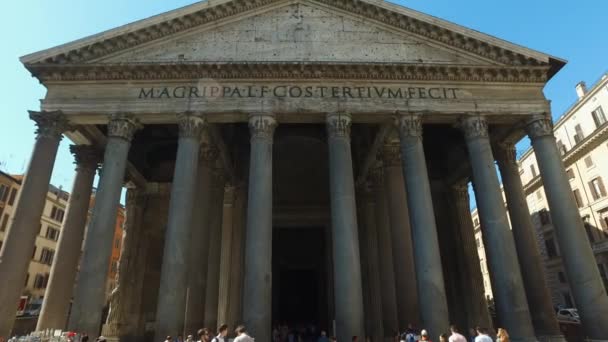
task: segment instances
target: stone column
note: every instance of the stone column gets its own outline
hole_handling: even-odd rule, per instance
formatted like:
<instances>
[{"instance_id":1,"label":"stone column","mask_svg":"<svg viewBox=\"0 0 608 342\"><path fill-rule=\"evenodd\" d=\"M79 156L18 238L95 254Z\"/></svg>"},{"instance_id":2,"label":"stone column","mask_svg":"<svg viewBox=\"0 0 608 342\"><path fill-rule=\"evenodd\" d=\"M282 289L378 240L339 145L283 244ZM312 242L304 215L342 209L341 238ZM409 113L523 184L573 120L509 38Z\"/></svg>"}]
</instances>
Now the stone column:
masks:
<instances>
[{"instance_id":1,"label":"stone column","mask_svg":"<svg viewBox=\"0 0 608 342\"><path fill-rule=\"evenodd\" d=\"M272 115L250 115L249 124L251 136L251 142L247 220L245 255L245 272L243 298L243 312L245 324L251 334L256 340L264 342L271 341L272 259L272 172L273 138L276 122Z\"/></svg>"},{"instance_id":2,"label":"stone column","mask_svg":"<svg viewBox=\"0 0 608 342\"><path fill-rule=\"evenodd\" d=\"M553 127L550 117L541 116L531 119L526 128L534 149L548 202L551 212L552 220L569 281L585 333L588 339L595 340L608 340L608 298L600 276L595 257L586 236L582 221L553 135Z\"/></svg>"},{"instance_id":3,"label":"stone column","mask_svg":"<svg viewBox=\"0 0 608 342\"><path fill-rule=\"evenodd\" d=\"M243 304L242 300L243 296L244 278L244 254L247 199L247 185L239 185L234 188L235 194L233 215L232 244L231 257L229 271L225 272L230 274L230 286L228 290L230 294L228 303L227 324L234 326L242 322L243 312Z\"/></svg>"},{"instance_id":4,"label":"stone column","mask_svg":"<svg viewBox=\"0 0 608 342\"><path fill-rule=\"evenodd\" d=\"M146 227L142 224L144 211L144 189L128 188L126 196L126 219L124 226L120 257L118 265L117 279L115 287L110 295L109 313L105 324L102 329L102 333L109 341L136 342L142 335L139 328L142 293L145 279L146 253L147 246Z\"/></svg>"},{"instance_id":5,"label":"stone column","mask_svg":"<svg viewBox=\"0 0 608 342\"><path fill-rule=\"evenodd\" d=\"M190 252L188 282L188 293L187 312L185 326L186 334L195 334L197 330L204 326L205 304L207 285L207 281L209 248L210 224L209 220L212 203L212 166L216 162L219 152L217 148L212 144L206 142L201 145L201 150L199 161L194 209L192 220L192 231L190 245Z\"/></svg>"},{"instance_id":6,"label":"stone column","mask_svg":"<svg viewBox=\"0 0 608 342\"><path fill-rule=\"evenodd\" d=\"M167 335L175 336L183 332L185 316L186 292L188 277L188 267L190 239L198 170L198 159L202 132L207 123L205 119L199 116L188 113L178 115L179 134L178 147L170 200L168 221L163 252L163 257L156 320L155 341L162 341Z\"/></svg>"},{"instance_id":7,"label":"stone column","mask_svg":"<svg viewBox=\"0 0 608 342\"><path fill-rule=\"evenodd\" d=\"M330 184L334 275L334 283L336 326L336 338L341 341L347 341L356 335L361 339L365 339L361 272L355 197L350 136L351 118L350 114L328 114L326 120L326 124L328 137Z\"/></svg>"},{"instance_id":8,"label":"stone column","mask_svg":"<svg viewBox=\"0 0 608 342\"><path fill-rule=\"evenodd\" d=\"M367 189L364 194L365 198L365 203L363 203L363 216L365 220L365 229L363 239L366 248L366 257L361 266L367 268L368 282L368 295L370 300L367 318L370 323L371 330L367 333L372 337L372 342L382 342L384 339L384 334L382 314L382 301L379 299L382 298L380 274L379 269L380 261L378 256L379 252L377 228L376 225L376 206L374 200L374 194Z\"/></svg>"},{"instance_id":9,"label":"stone column","mask_svg":"<svg viewBox=\"0 0 608 342\"><path fill-rule=\"evenodd\" d=\"M431 339L439 339L439 334L449 329L449 320L437 231L425 156L423 148L422 137L423 130L420 115L400 115L398 123L398 127L400 136L403 176L405 184L409 208L417 283L419 302L423 303L420 307L421 324L429 331Z\"/></svg>"},{"instance_id":10,"label":"stone column","mask_svg":"<svg viewBox=\"0 0 608 342\"><path fill-rule=\"evenodd\" d=\"M470 159L475 186L484 242L489 263L497 314L500 324L507 328L513 341L536 341L518 262L513 236L510 230L499 182L496 171L485 118L478 116L464 117L460 124L464 133Z\"/></svg>"},{"instance_id":11,"label":"stone column","mask_svg":"<svg viewBox=\"0 0 608 342\"><path fill-rule=\"evenodd\" d=\"M213 331L218 327L218 303L220 274L223 272L220 270L222 226L224 202L225 184L225 177L222 170L217 169L214 173L211 190L212 192L211 199L212 197L211 209L209 217L209 227L210 231L207 282L205 305L205 315L204 319L205 325Z\"/></svg>"},{"instance_id":12,"label":"stone column","mask_svg":"<svg viewBox=\"0 0 608 342\"><path fill-rule=\"evenodd\" d=\"M221 229L220 266L219 265L220 273L218 276L219 280L218 299L218 314L217 321L228 324L229 320L230 286L231 281L230 277L231 261L231 257L233 252L233 240L235 204L235 186L227 184L224 199L224 205L222 225Z\"/></svg>"},{"instance_id":13,"label":"stone column","mask_svg":"<svg viewBox=\"0 0 608 342\"><path fill-rule=\"evenodd\" d=\"M95 200L92 216L89 222L85 240L84 251L81 259L76 288L68 326L70 330L88 334L93 339L98 336L101 323L102 310L105 303L105 287L109 266L116 223L116 217L127 164L127 159L131 140L138 127L137 121L125 115L113 115L108 125L108 136L105 149L104 161Z\"/></svg>"},{"instance_id":14,"label":"stone column","mask_svg":"<svg viewBox=\"0 0 608 342\"><path fill-rule=\"evenodd\" d=\"M397 318L397 306L394 269L391 236L391 230L386 202L386 198L384 176L382 167L376 167L370 171L370 176L372 191L374 193L375 211L375 216L377 233L378 245L383 247L378 249L379 259L379 269L381 284L381 292L382 314L385 341L393 341L395 335L399 330Z\"/></svg>"},{"instance_id":15,"label":"stone column","mask_svg":"<svg viewBox=\"0 0 608 342\"><path fill-rule=\"evenodd\" d=\"M471 216L470 203L470 198L466 182L454 184L451 188L451 200L455 213L458 241L460 245L456 250L460 257L462 268L460 277L464 291L463 295L466 302L467 324L469 329L478 326L493 328L492 320L491 320L486 299L480 263L475 236L474 227Z\"/></svg>"},{"instance_id":16,"label":"stone column","mask_svg":"<svg viewBox=\"0 0 608 342\"><path fill-rule=\"evenodd\" d=\"M0 253L0 279L4 279L0 293L0 338L7 340L14 323L17 307L35 244L36 237L39 233L40 220L44 207L58 147L63 133L68 127L67 119L59 112L30 112L30 118L35 121L38 127L36 140L26 175L23 181L15 207L15 212Z\"/></svg>"},{"instance_id":17,"label":"stone column","mask_svg":"<svg viewBox=\"0 0 608 342\"><path fill-rule=\"evenodd\" d=\"M495 145L495 154L502 178L513 234L523 281L527 296L529 308L535 308L530 311L537 338L543 340L564 340L558 324L550 295L545 278L544 269L535 234L535 230L531 218L517 164L515 145L511 143Z\"/></svg>"},{"instance_id":18,"label":"stone column","mask_svg":"<svg viewBox=\"0 0 608 342\"><path fill-rule=\"evenodd\" d=\"M383 149L383 158L385 186L388 201L393 259L395 273L398 316L398 325L401 332L411 323L418 327L419 322L418 311L419 313L413 250L405 184L403 178L399 143L394 144L386 144Z\"/></svg>"},{"instance_id":19,"label":"stone column","mask_svg":"<svg viewBox=\"0 0 608 342\"><path fill-rule=\"evenodd\" d=\"M94 147L83 145L71 145L70 150L74 156L76 165L76 173L71 192L63 225L60 234L55 255L36 330L40 331L48 329L64 329L66 326L72 293L75 282L85 228L95 174L102 157L102 153Z\"/></svg>"}]
</instances>

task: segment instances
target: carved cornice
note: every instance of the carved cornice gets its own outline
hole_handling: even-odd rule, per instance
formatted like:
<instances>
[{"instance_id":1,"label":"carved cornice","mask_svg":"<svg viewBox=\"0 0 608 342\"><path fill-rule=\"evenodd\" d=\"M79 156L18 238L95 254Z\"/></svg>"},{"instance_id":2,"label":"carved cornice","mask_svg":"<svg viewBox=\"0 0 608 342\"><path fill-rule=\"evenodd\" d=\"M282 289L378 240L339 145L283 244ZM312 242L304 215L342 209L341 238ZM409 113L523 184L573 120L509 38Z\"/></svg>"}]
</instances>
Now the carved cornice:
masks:
<instances>
[{"instance_id":1,"label":"carved cornice","mask_svg":"<svg viewBox=\"0 0 608 342\"><path fill-rule=\"evenodd\" d=\"M129 115L123 114L116 114L112 115L108 124L108 137L115 137L124 139L128 141L131 141L136 131L142 128L138 120Z\"/></svg>"},{"instance_id":2,"label":"carved cornice","mask_svg":"<svg viewBox=\"0 0 608 342\"><path fill-rule=\"evenodd\" d=\"M29 118L35 122L37 126L36 133L38 138L42 137L54 139L61 139L64 132L70 130L71 128L67 119L60 111L46 112L29 111Z\"/></svg>"},{"instance_id":3,"label":"carved cornice","mask_svg":"<svg viewBox=\"0 0 608 342\"><path fill-rule=\"evenodd\" d=\"M77 166L76 170L84 170L93 171L99 167L99 165L103 158L103 153L97 148L93 146L87 145L69 145L70 152L74 155L75 163Z\"/></svg>"},{"instance_id":4,"label":"carved cornice","mask_svg":"<svg viewBox=\"0 0 608 342\"><path fill-rule=\"evenodd\" d=\"M200 140L203 131L207 125L207 120L203 117L199 115L191 113L181 113L177 115L178 119L179 135L180 138L192 138Z\"/></svg>"},{"instance_id":5,"label":"carved cornice","mask_svg":"<svg viewBox=\"0 0 608 342\"><path fill-rule=\"evenodd\" d=\"M385 167L397 166L401 166L401 155L400 144L396 143L388 143L383 146L381 153L381 159Z\"/></svg>"},{"instance_id":6,"label":"carved cornice","mask_svg":"<svg viewBox=\"0 0 608 342\"><path fill-rule=\"evenodd\" d=\"M474 116L466 116L460 119L458 125L463 132L466 140L481 138L488 138L488 125L487 121L484 117L477 115Z\"/></svg>"},{"instance_id":7,"label":"carved cornice","mask_svg":"<svg viewBox=\"0 0 608 342\"><path fill-rule=\"evenodd\" d=\"M273 137L274 131L277 125L275 118L271 115L256 114L252 114L249 118L249 127L252 141L254 139L260 139L272 141Z\"/></svg>"},{"instance_id":8,"label":"carved cornice","mask_svg":"<svg viewBox=\"0 0 608 342\"><path fill-rule=\"evenodd\" d=\"M326 126L328 137L332 139L341 138L346 139L350 139L352 119L351 115L347 113L331 113L326 115Z\"/></svg>"},{"instance_id":9,"label":"carved cornice","mask_svg":"<svg viewBox=\"0 0 608 342\"><path fill-rule=\"evenodd\" d=\"M502 167L511 165L512 166L517 166L517 155L516 151L515 144L508 142L504 142L494 145L494 155L496 162Z\"/></svg>"},{"instance_id":10,"label":"carved cornice","mask_svg":"<svg viewBox=\"0 0 608 342\"><path fill-rule=\"evenodd\" d=\"M399 134L401 139L408 138L417 138L421 139L423 134L423 130L421 118L420 114L400 114L397 118L396 122Z\"/></svg>"},{"instance_id":11,"label":"carved cornice","mask_svg":"<svg viewBox=\"0 0 608 342\"><path fill-rule=\"evenodd\" d=\"M80 63L93 60L169 36L246 12L255 10L265 6L281 2L281 0L234 0L212 6L208 6L198 11L185 14L179 17L169 17L167 20L121 34L112 36L87 45L82 44L72 50L46 58L42 63L55 64ZM453 47L505 65L522 66L531 66L548 65L548 63L512 51L440 26L434 23L425 21L410 17L405 14L366 2L353 0L315 0L325 6L356 14L385 25L388 25L424 38L430 39L440 44Z\"/></svg>"},{"instance_id":12,"label":"carved cornice","mask_svg":"<svg viewBox=\"0 0 608 342\"><path fill-rule=\"evenodd\" d=\"M264 78L283 79L356 79L397 80L495 82L542 83L548 80L548 67L495 66L413 64L397 63L369 63L301 62L286 61L282 62L194 62L172 63L140 63L60 65L46 64L34 65L29 68L33 75L43 81L127 80L190 79L212 78L217 79L260 79Z\"/></svg>"},{"instance_id":13,"label":"carved cornice","mask_svg":"<svg viewBox=\"0 0 608 342\"><path fill-rule=\"evenodd\" d=\"M528 135L532 141L538 138L549 136L554 138L553 131L553 123L551 118L547 115L538 115L530 119L527 123L525 129Z\"/></svg>"}]
</instances>

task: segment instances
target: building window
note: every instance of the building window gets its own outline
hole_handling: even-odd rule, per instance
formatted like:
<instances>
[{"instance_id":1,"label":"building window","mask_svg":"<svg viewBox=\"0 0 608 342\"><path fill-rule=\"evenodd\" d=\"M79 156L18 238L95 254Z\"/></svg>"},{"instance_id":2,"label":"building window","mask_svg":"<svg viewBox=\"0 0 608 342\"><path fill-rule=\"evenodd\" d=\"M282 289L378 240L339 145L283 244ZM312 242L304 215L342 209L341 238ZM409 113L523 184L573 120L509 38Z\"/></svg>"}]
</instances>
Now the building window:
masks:
<instances>
[{"instance_id":1,"label":"building window","mask_svg":"<svg viewBox=\"0 0 608 342\"><path fill-rule=\"evenodd\" d=\"M479 224L479 220L480 219L476 218L474 220L474 226L478 226Z\"/></svg>"},{"instance_id":2,"label":"building window","mask_svg":"<svg viewBox=\"0 0 608 342\"><path fill-rule=\"evenodd\" d=\"M542 225L545 225L551 223L551 220L550 215L547 209L542 209L539 211L539 215L540 219Z\"/></svg>"},{"instance_id":3,"label":"building window","mask_svg":"<svg viewBox=\"0 0 608 342\"><path fill-rule=\"evenodd\" d=\"M18 189L13 188L11 191L8 203L8 205L13 205L16 198L17 190Z\"/></svg>"},{"instance_id":4,"label":"building window","mask_svg":"<svg viewBox=\"0 0 608 342\"><path fill-rule=\"evenodd\" d=\"M51 227L49 227L51 226L47 227L46 236L46 238L55 241L57 241L59 237L59 230Z\"/></svg>"},{"instance_id":5,"label":"building window","mask_svg":"<svg viewBox=\"0 0 608 342\"><path fill-rule=\"evenodd\" d=\"M2 218L2 221L0 225L0 231L6 231L6 230L8 223L9 215L5 213Z\"/></svg>"},{"instance_id":6,"label":"building window","mask_svg":"<svg viewBox=\"0 0 608 342\"><path fill-rule=\"evenodd\" d=\"M594 163L592 158L591 155L589 155L584 158L584 161L587 168L590 168L594 166Z\"/></svg>"},{"instance_id":7,"label":"building window","mask_svg":"<svg viewBox=\"0 0 608 342\"><path fill-rule=\"evenodd\" d=\"M58 222L63 222L64 212L63 210L58 208L55 206L52 207L50 218Z\"/></svg>"},{"instance_id":8,"label":"building window","mask_svg":"<svg viewBox=\"0 0 608 342\"><path fill-rule=\"evenodd\" d=\"M589 187L591 191L593 199L596 200L606 196L606 191L602 180L601 177L598 177L589 182Z\"/></svg>"},{"instance_id":9,"label":"building window","mask_svg":"<svg viewBox=\"0 0 608 342\"><path fill-rule=\"evenodd\" d=\"M33 287L36 289L43 289L44 287L44 276L41 274L36 274L34 281Z\"/></svg>"},{"instance_id":10,"label":"building window","mask_svg":"<svg viewBox=\"0 0 608 342\"><path fill-rule=\"evenodd\" d=\"M9 192L10 188L8 186L4 185L0 185L0 202L6 202Z\"/></svg>"},{"instance_id":11,"label":"building window","mask_svg":"<svg viewBox=\"0 0 608 342\"><path fill-rule=\"evenodd\" d=\"M575 127L576 134L575 132L574 139L577 144L578 143L584 139L584 135L581 127L580 124L577 124Z\"/></svg>"},{"instance_id":12,"label":"building window","mask_svg":"<svg viewBox=\"0 0 608 342\"><path fill-rule=\"evenodd\" d=\"M530 169L531 171L532 177L536 177L537 175L536 169L534 164L530 165Z\"/></svg>"},{"instance_id":13,"label":"building window","mask_svg":"<svg viewBox=\"0 0 608 342\"><path fill-rule=\"evenodd\" d=\"M542 198L542 194L541 190L537 190L536 193L536 197L538 200L542 200L543 196Z\"/></svg>"},{"instance_id":14,"label":"building window","mask_svg":"<svg viewBox=\"0 0 608 342\"><path fill-rule=\"evenodd\" d=\"M592 111L592 116L597 129L598 128L603 124L607 121L606 120L602 107L599 107Z\"/></svg>"},{"instance_id":15,"label":"building window","mask_svg":"<svg viewBox=\"0 0 608 342\"><path fill-rule=\"evenodd\" d=\"M566 280L565 274L562 272L558 272L558 278L560 283L564 283L568 282Z\"/></svg>"},{"instance_id":16,"label":"building window","mask_svg":"<svg viewBox=\"0 0 608 342\"><path fill-rule=\"evenodd\" d=\"M48 265L52 265L52 263L54 255L54 251L50 249L46 248L43 248L41 252L40 258L40 262Z\"/></svg>"},{"instance_id":17,"label":"building window","mask_svg":"<svg viewBox=\"0 0 608 342\"><path fill-rule=\"evenodd\" d=\"M608 209L606 209L598 213L600 217L600 224L603 231L606 236L608 237Z\"/></svg>"},{"instance_id":18,"label":"building window","mask_svg":"<svg viewBox=\"0 0 608 342\"><path fill-rule=\"evenodd\" d=\"M555 244L554 239L550 237L545 237L544 242L545 240L545 244L547 255L550 258L554 258L558 256L557 250Z\"/></svg>"},{"instance_id":19,"label":"building window","mask_svg":"<svg viewBox=\"0 0 608 342\"><path fill-rule=\"evenodd\" d=\"M479 248L481 244L480 241L480 239L478 238L476 238L476 242L477 248Z\"/></svg>"},{"instance_id":20,"label":"building window","mask_svg":"<svg viewBox=\"0 0 608 342\"><path fill-rule=\"evenodd\" d=\"M584 205L580 192L578 189L574 189L573 192L577 206L579 207L577 208L582 208Z\"/></svg>"},{"instance_id":21,"label":"building window","mask_svg":"<svg viewBox=\"0 0 608 342\"><path fill-rule=\"evenodd\" d=\"M557 140L557 145L561 155L563 156L564 155L567 153L567 149L566 147L561 140Z\"/></svg>"},{"instance_id":22,"label":"building window","mask_svg":"<svg viewBox=\"0 0 608 342\"><path fill-rule=\"evenodd\" d=\"M571 180L575 179L575 175L573 169L569 168L571 169L567 169L566 172L568 176L568 179Z\"/></svg>"}]
</instances>

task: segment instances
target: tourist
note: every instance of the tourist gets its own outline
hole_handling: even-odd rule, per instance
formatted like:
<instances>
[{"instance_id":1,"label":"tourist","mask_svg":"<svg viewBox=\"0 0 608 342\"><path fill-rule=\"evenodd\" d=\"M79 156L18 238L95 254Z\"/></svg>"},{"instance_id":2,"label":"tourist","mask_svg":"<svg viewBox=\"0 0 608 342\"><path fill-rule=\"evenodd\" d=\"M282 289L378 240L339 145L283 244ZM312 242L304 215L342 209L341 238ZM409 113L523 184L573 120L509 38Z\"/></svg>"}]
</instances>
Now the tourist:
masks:
<instances>
[{"instance_id":1,"label":"tourist","mask_svg":"<svg viewBox=\"0 0 608 342\"><path fill-rule=\"evenodd\" d=\"M488 332L486 328L480 327L478 327L477 326L476 331L478 335L475 339L475 342L493 342L492 338L488 335Z\"/></svg>"},{"instance_id":2,"label":"tourist","mask_svg":"<svg viewBox=\"0 0 608 342\"><path fill-rule=\"evenodd\" d=\"M237 327L235 331L237 335L237 336L234 340L234 342L254 342L254 339L251 337L246 333L246 329L244 325L241 325Z\"/></svg>"},{"instance_id":3,"label":"tourist","mask_svg":"<svg viewBox=\"0 0 608 342\"><path fill-rule=\"evenodd\" d=\"M187 342L194 342L193 337L192 335L188 335L186 341Z\"/></svg>"},{"instance_id":4,"label":"tourist","mask_svg":"<svg viewBox=\"0 0 608 342\"><path fill-rule=\"evenodd\" d=\"M167 336L165 341L163 342L172 342L172 337L171 336Z\"/></svg>"},{"instance_id":5,"label":"tourist","mask_svg":"<svg viewBox=\"0 0 608 342\"><path fill-rule=\"evenodd\" d=\"M440 335L439 338L440 342L448 342L448 338L447 334L444 333Z\"/></svg>"},{"instance_id":6,"label":"tourist","mask_svg":"<svg viewBox=\"0 0 608 342\"><path fill-rule=\"evenodd\" d=\"M337 342L337 338L334 336L333 335L330 339L331 342Z\"/></svg>"},{"instance_id":7,"label":"tourist","mask_svg":"<svg viewBox=\"0 0 608 342\"><path fill-rule=\"evenodd\" d=\"M184 342L183 337L181 334L178 334L177 337L176 342Z\"/></svg>"},{"instance_id":8,"label":"tourist","mask_svg":"<svg viewBox=\"0 0 608 342\"><path fill-rule=\"evenodd\" d=\"M358 335L357 337L356 335L352 337L351 342L358 342Z\"/></svg>"},{"instance_id":9,"label":"tourist","mask_svg":"<svg viewBox=\"0 0 608 342\"><path fill-rule=\"evenodd\" d=\"M197 334L199 338L200 339L196 342L210 342L211 338L211 334L210 330L206 328L203 328L198 330Z\"/></svg>"},{"instance_id":10,"label":"tourist","mask_svg":"<svg viewBox=\"0 0 608 342\"><path fill-rule=\"evenodd\" d=\"M449 338L449 342L467 342L466 338L461 334L459 333L458 329L455 325L451 325L450 328L451 334Z\"/></svg>"},{"instance_id":11,"label":"tourist","mask_svg":"<svg viewBox=\"0 0 608 342\"><path fill-rule=\"evenodd\" d=\"M431 340L429 338L427 330L423 329L420 334L421 336L421 341L426 341L431 342Z\"/></svg>"},{"instance_id":12,"label":"tourist","mask_svg":"<svg viewBox=\"0 0 608 342\"><path fill-rule=\"evenodd\" d=\"M497 341L500 342L510 342L509 334L508 334L507 330L503 328L499 328L498 330L497 337Z\"/></svg>"},{"instance_id":13,"label":"tourist","mask_svg":"<svg viewBox=\"0 0 608 342\"><path fill-rule=\"evenodd\" d=\"M87 342L89 341L89 337L87 333L83 333L83 334L80 340L82 342Z\"/></svg>"},{"instance_id":14,"label":"tourist","mask_svg":"<svg viewBox=\"0 0 608 342\"><path fill-rule=\"evenodd\" d=\"M322 330L324 331L321 331L321 334L317 341L318 342L329 342L329 340L327 336L326 331Z\"/></svg>"},{"instance_id":15,"label":"tourist","mask_svg":"<svg viewBox=\"0 0 608 342\"><path fill-rule=\"evenodd\" d=\"M402 335L401 339L405 341L406 342L415 342L417 341L416 337L416 333L414 328L412 324L410 323L409 323L407 328Z\"/></svg>"},{"instance_id":16,"label":"tourist","mask_svg":"<svg viewBox=\"0 0 608 342\"><path fill-rule=\"evenodd\" d=\"M228 326L227 324L223 324L219 326L218 331L218 335L213 338L211 342L225 342L225 337L227 336L228 330Z\"/></svg>"}]
</instances>

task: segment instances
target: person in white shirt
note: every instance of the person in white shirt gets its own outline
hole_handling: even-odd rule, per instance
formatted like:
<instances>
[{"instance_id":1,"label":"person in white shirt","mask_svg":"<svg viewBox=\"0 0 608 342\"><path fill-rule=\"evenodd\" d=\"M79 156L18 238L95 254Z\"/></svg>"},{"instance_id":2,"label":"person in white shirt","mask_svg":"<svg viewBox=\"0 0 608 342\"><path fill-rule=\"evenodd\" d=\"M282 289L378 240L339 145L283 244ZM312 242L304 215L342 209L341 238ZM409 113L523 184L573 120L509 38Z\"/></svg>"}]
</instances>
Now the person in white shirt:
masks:
<instances>
[{"instance_id":1,"label":"person in white shirt","mask_svg":"<svg viewBox=\"0 0 608 342\"><path fill-rule=\"evenodd\" d=\"M235 331L237 335L237 336L234 340L234 342L254 342L254 338L250 337L246 332L246 330L245 326L241 325L237 327Z\"/></svg>"},{"instance_id":2,"label":"person in white shirt","mask_svg":"<svg viewBox=\"0 0 608 342\"><path fill-rule=\"evenodd\" d=\"M228 329L228 325L226 324L222 324L218 329L218 335L213 338L211 342L225 342L225 338L227 335Z\"/></svg>"},{"instance_id":3,"label":"person in white shirt","mask_svg":"<svg viewBox=\"0 0 608 342\"><path fill-rule=\"evenodd\" d=\"M467 342L466 338L463 335L459 333L458 329L455 325L451 325L450 328L451 334L449 337L449 342Z\"/></svg>"},{"instance_id":4,"label":"person in white shirt","mask_svg":"<svg viewBox=\"0 0 608 342\"><path fill-rule=\"evenodd\" d=\"M476 330L478 334L479 335L475 338L475 342L493 342L493 339L489 336L487 331L486 329L481 327L477 327Z\"/></svg>"}]
</instances>

